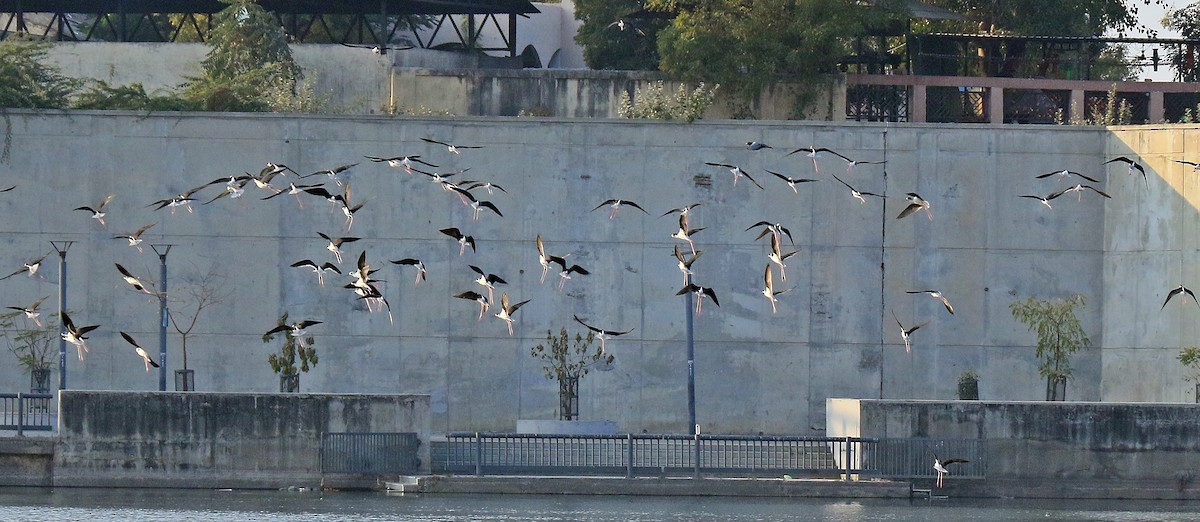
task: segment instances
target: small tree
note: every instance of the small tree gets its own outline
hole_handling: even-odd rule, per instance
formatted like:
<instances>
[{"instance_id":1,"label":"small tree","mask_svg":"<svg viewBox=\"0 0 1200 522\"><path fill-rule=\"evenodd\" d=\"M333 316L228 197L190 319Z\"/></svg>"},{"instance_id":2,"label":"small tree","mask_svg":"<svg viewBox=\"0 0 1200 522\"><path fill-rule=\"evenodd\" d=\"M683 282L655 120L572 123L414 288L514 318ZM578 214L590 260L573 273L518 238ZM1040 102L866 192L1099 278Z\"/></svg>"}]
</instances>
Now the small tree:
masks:
<instances>
[{"instance_id":1,"label":"small tree","mask_svg":"<svg viewBox=\"0 0 1200 522\"><path fill-rule=\"evenodd\" d=\"M225 297L224 290L224 276L216 270L216 264L206 274L196 279L191 283L173 292L169 300L181 305L186 304L192 306L190 315L177 314L174 308L167 307L168 316L173 327L181 336L182 364L184 370L188 370L188 337L195 326L202 311L210 306L221 303ZM179 318L186 322L186 327Z\"/></svg>"},{"instance_id":2,"label":"small tree","mask_svg":"<svg viewBox=\"0 0 1200 522\"><path fill-rule=\"evenodd\" d=\"M283 330L284 342L279 352L268 354L268 362L275 373L281 376L281 391L298 391L298 382L299 372L306 372L319 361L314 345L315 339L310 334L302 339L295 338L291 329ZM287 324L288 312L285 311L280 317L276 326L282 326ZM264 343L270 342L276 337L272 334L265 334L262 338Z\"/></svg>"},{"instance_id":3,"label":"small tree","mask_svg":"<svg viewBox=\"0 0 1200 522\"><path fill-rule=\"evenodd\" d=\"M1047 378L1047 400L1063 400L1057 391L1061 386L1065 394L1065 382L1071 377L1072 369L1069 363L1069 357L1077 351L1090 346L1090 341L1083 329L1074 311L1085 306L1085 298L1081 295L1077 294L1071 297L1060 299L1041 300L1031 297L1024 301L1016 301L1010 304L1010 309L1015 319L1027 325L1037 336L1036 356L1043 360L1039 367L1039 374Z\"/></svg>"},{"instance_id":4,"label":"small tree","mask_svg":"<svg viewBox=\"0 0 1200 522\"><path fill-rule=\"evenodd\" d=\"M572 344L566 328L562 328L558 336L547 330L546 343L540 343L531 349L531 356L542 361L546 379L557 380L559 384L559 408L560 420L576 420L578 416L578 389L579 379L587 374L591 368L600 363L611 364L615 358L612 354L607 354L599 347L592 349L594 334L589 331L586 337L577 332Z\"/></svg>"},{"instance_id":5,"label":"small tree","mask_svg":"<svg viewBox=\"0 0 1200 522\"><path fill-rule=\"evenodd\" d=\"M1181 364L1185 366L1187 374L1184 377L1185 381L1189 381L1195 383L1197 392L1200 392L1200 346L1190 346L1181 350L1177 357ZM1195 398L1196 402L1200 403L1200 393L1197 393Z\"/></svg>"},{"instance_id":6,"label":"small tree","mask_svg":"<svg viewBox=\"0 0 1200 522\"><path fill-rule=\"evenodd\" d=\"M9 351L17 358L20 365L24 367L31 377L31 387L44 391L48 386L48 376L56 355L52 342L57 336L58 329L56 322L37 323L27 317L23 311L14 311L0 314L0 336L7 341Z\"/></svg>"}]
</instances>

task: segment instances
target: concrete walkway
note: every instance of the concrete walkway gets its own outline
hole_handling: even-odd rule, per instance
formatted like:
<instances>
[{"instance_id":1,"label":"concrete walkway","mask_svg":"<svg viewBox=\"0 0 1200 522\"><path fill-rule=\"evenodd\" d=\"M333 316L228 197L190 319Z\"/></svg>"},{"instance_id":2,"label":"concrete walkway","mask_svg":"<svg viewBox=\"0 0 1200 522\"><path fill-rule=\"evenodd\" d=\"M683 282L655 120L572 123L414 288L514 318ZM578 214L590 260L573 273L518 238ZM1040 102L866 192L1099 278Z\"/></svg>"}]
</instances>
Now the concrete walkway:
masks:
<instances>
[{"instance_id":1,"label":"concrete walkway","mask_svg":"<svg viewBox=\"0 0 1200 522\"><path fill-rule=\"evenodd\" d=\"M387 482L388 491L397 492L416 492L430 494L534 494L601 495L699 496L785 497L878 498L909 498L911 494L911 483L882 480L848 481L825 479L741 478L648 478L512 476L429 476L425 477L408 477L400 482Z\"/></svg>"}]
</instances>

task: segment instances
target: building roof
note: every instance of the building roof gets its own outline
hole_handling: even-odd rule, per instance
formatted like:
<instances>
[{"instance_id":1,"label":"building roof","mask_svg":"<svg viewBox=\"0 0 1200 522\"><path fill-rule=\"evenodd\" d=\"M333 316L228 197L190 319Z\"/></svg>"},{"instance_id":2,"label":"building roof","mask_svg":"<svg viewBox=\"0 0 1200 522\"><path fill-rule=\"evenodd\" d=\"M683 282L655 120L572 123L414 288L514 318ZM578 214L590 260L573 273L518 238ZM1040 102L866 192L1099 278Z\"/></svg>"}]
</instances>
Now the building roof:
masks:
<instances>
[{"instance_id":1,"label":"building roof","mask_svg":"<svg viewBox=\"0 0 1200 522\"><path fill-rule=\"evenodd\" d=\"M325 14L377 14L385 11L388 15L420 14L531 14L540 12L529 0L258 0L258 4L268 11L279 13ZM216 0L0 0L0 12L11 13L21 12L26 13L47 12L60 13L214 13L229 6Z\"/></svg>"}]
</instances>

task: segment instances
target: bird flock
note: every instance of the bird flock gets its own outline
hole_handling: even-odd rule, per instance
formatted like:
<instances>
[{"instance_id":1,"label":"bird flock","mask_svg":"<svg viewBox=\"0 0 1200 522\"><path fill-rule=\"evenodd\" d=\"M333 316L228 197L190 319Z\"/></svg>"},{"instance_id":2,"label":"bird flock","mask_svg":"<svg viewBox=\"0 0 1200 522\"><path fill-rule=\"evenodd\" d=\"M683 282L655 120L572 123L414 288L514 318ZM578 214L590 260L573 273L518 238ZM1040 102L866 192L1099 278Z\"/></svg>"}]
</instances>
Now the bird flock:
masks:
<instances>
[{"instance_id":1,"label":"bird flock","mask_svg":"<svg viewBox=\"0 0 1200 522\"><path fill-rule=\"evenodd\" d=\"M484 146L453 143L425 136L423 154L367 155L358 160L315 170L298 170L279 162L267 162L258 172L224 176L144 205L155 219L124 216L117 222L134 222L141 226L113 230L108 235L143 253L143 236L169 215L198 213L206 206L245 200L295 205L297 211L317 211L322 206L345 217L342 231L312 230L312 238L323 240L327 254L290 261L297 274L312 272L315 286L345 289L352 300L362 302L369 314L383 313L392 321L392 307L376 275L386 261L401 270L412 270L413 286L420 286L430 273L444 268L427 264L418 253L406 252L392 258L366 249L348 250L363 238L353 235L355 216L369 205L352 191L354 173L375 165L388 169L414 188L427 181L433 198L440 194L462 205L465 224L433 227L458 249L458 257L472 256L461 284L445 297L452 300L470 301L478 322L491 315L512 337L519 310L531 300L509 298L528 290L509 287L510 274L496 273L472 230L474 223L486 219L504 220L510 203L508 191L494 180L470 176L473 167L445 168L448 163L473 154L487 154ZM729 147L740 150L744 161L734 162L724 159L700 162L714 173L729 172L728 190L819 190L822 185L849 192L849 205L868 206L872 199L886 199L878 173L870 168L886 166L882 158L861 159L828 148L812 146L785 149L785 153L759 140ZM720 208L709 209L697 201L680 201L671 209L649 209L623 194L599 194L573 218L584 219L607 207L607 222L631 219L670 220L677 228L662 227L661 240L675 239L672 251L683 280L674 295L694 295L696 314L704 314L705 300L719 308L721 293L740 289L718 289L701 282L704 249L697 242L706 227L692 227L693 217L706 211L720 217ZM752 270L762 274L762 294L773 315L785 307L788 260L800 252L786 224L762 219L745 227L747 244L766 239L765 258ZM562 293L572 280L614 267L583 266L535 231L529 242L529 265L535 258L542 269L539 284L544 284L552 268L558 277L554 286ZM1086 190L1108 199L1097 177L1063 168L1033 176L1039 180L1066 180L1069 185L1044 195L1022 195L1052 210L1051 201L1073 192L1081 204ZM116 194L98 194L72 208L104 231L110 228L109 210ZM573 312L569 317L596 335L604 351L610 339L632 333L635 329L608 324L604 317L585 318ZM80 360L90 350L85 341L99 325L76 326L68 315L62 314L63 339L76 346ZM151 278L138 275L116 262L116 276L134 292L159 298ZM915 192L906 192L904 209L893 219L905 219L919 213L932 222L934 203ZM317 317L267 329L266 334L289 332L298 340L325 321ZM931 320L907 323L892 311L901 342L911 354L913 334ZM946 291L917 286L905 293L926 296L939 302L950 317L956 314ZM779 162L809 159L759 171L747 168L753 155L771 155ZM23 274L36 278L47 253L31 259L0 280ZM132 336L120 329L121 337L132 346L147 370L156 365ZM1128 174L1147 176L1140 163L1123 156L1103 163L1126 165ZM5 307L22 312L36 323L44 296L33 303ZM1184 294L1200 305L1193 291L1182 284L1167 295L1163 308L1176 295ZM829 173L828 162L839 163L844 169ZM1199 169L1196 163L1175 160Z\"/></svg>"}]
</instances>

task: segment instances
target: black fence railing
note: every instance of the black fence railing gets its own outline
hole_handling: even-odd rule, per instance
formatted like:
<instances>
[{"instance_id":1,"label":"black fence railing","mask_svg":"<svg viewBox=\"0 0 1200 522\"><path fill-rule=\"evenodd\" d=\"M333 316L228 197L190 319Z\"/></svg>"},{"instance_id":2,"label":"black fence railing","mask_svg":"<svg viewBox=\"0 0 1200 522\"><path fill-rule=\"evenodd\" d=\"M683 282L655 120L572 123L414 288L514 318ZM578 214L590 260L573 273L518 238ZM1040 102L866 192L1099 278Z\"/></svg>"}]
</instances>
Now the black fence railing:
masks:
<instances>
[{"instance_id":1,"label":"black fence railing","mask_svg":"<svg viewBox=\"0 0 1200 522\"><path fill-rule=\"evenodd\" d=\"M322 440L320 453L322 473L373 474L415 474L421 468L418 453L420 442L417 433L324 433Z\"/></svg>"},{"instance_id":2,"label":"black fence railing","mask_svg":"<svg viewBox=\"0 0 1200 522\"><path fill-rule=\"evenodd\" d=\"M23 435L23 431L50 431L54 429L55 422L51 407L54 396L50 394L18 393L0 393L0 430L16 430L18 435Z\"/></svg>"},{"instance_id":3,"label":"black fence railing","mask_svg":"<svg viewBox=\"0 0 1200 522\"><path fill-rule=\"evenodd\" d=\"M490 433L451 433L444 440L431 443L433 473L488 475L623 475L629 478L637 476L822 476L847 479L859 475L894 478L933 477L933 450L944 450L943 458L957 457L971 459L973 466L956 470L958 478L982 478L984 467L983 442L934 439L874 439L827 437L736 436L724 435L545 435Z\"/></svg>"}]
</instances>

